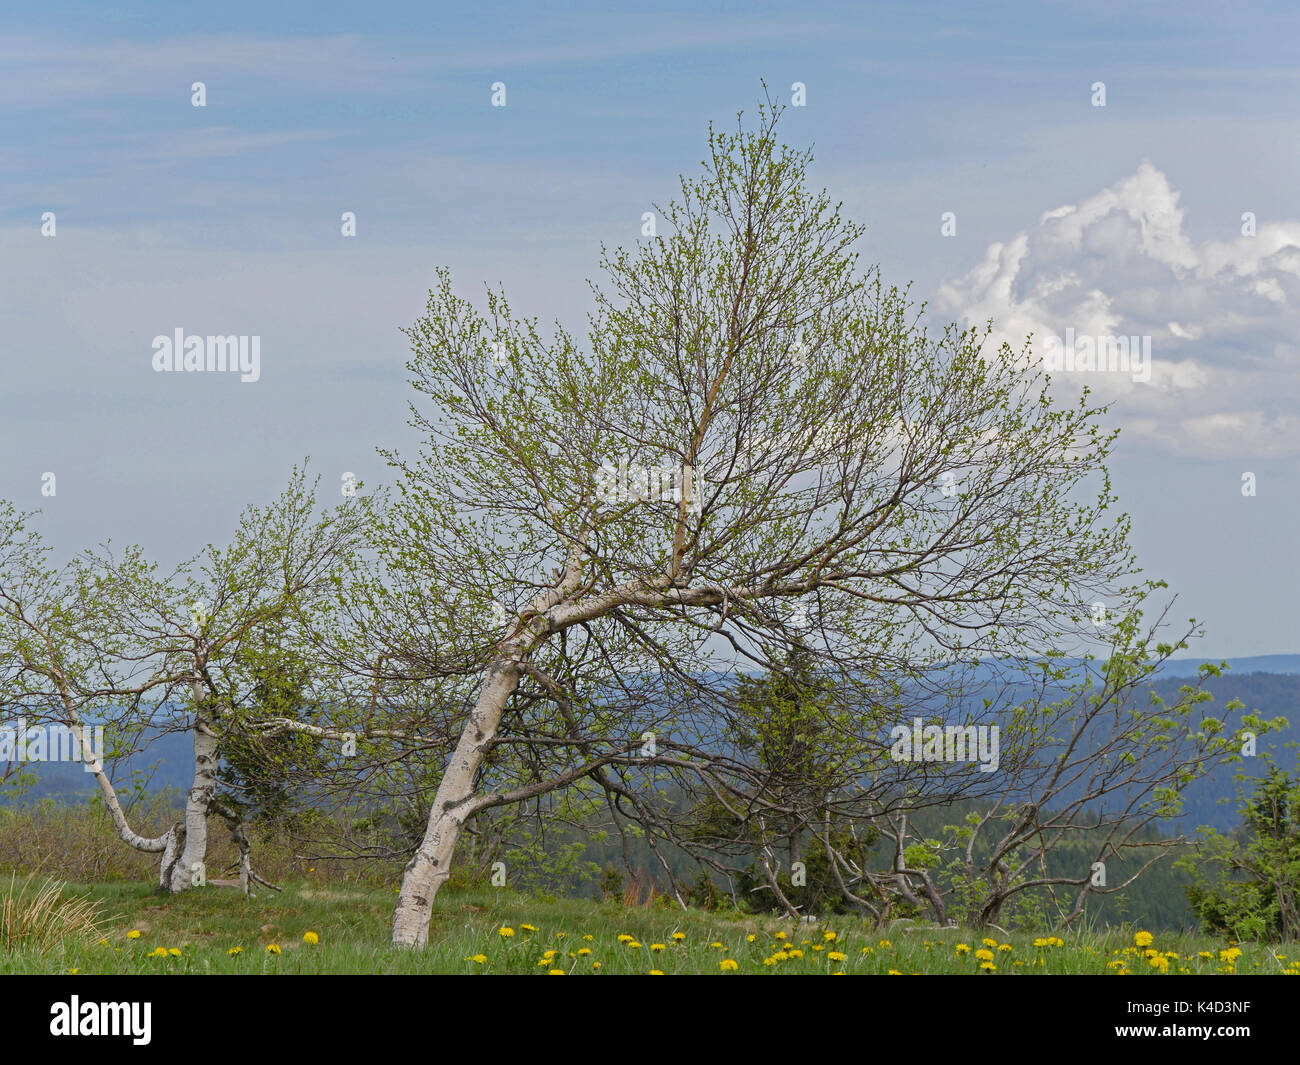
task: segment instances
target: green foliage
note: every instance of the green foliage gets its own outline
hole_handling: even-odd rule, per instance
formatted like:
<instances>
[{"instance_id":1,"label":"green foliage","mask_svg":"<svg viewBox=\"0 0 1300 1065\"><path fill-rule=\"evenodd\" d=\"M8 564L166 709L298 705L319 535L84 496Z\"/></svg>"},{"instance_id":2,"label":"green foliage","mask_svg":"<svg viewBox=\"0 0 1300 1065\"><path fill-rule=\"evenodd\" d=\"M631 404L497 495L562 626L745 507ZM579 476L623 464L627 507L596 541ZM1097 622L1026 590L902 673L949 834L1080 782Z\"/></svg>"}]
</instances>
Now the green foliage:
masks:
<instances>
[{"instance_id":1,"label":"green foliage","mask_svg":"<svg viewBox=\"0 0 1300 1065\"><path fill-rule=\"evenodd\" d=\"M1227 836L1206 828L1202 846L1194 862L1186 863L1197 872L1196 881L1186 889L1190 906L1205 930L1228 933L1238 939L1266 941L1293 939L1300 933L1300 795L1300 773L1294 776L1272 764L1266 776L1255 781L1250 795L1241 802L1241 825Z\"/></svg>"},{"instance_id":2,"label":"green foliage","mask_svg":"<svg viewBox=\"0 0 1300 1065\"><path fill-rule=\"evenodd\" d=\"M295 646L284 624L269 622L240 644L230 673L233 682L227 700L232 709L226 718L219 777L223 800L241 810L249 820L282 821L291 825L300 820L304 792L293 784L321 776L326 764L320 739L293 730L264 735L249 726L271 717L312 725L318 714L311 695L312 663L301 646Z\"/></svg>"}]
</instances>

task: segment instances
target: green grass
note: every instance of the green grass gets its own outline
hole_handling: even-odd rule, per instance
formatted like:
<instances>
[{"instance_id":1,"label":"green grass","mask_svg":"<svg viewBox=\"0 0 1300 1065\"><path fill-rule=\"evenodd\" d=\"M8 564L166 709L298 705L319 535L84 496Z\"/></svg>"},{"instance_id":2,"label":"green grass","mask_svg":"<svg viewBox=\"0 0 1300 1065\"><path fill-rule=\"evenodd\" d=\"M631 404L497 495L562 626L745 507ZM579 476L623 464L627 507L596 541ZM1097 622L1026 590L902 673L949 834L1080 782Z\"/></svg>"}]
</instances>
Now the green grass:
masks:
<instances>
[{"instance_id":1,"label":"green grass","mask_svg":"<svg viewBox=\"0 0 1300 1065\"><path fill-rule=\"evenodd\" d=\"M394 891L296 881L250 900L228 888L199 889L175 898L161 898L145 884L67 885L65 895L88 895L102 907L102 941L61 944L42 953L31 947L0 953L0 973L242 973L246 974L409 973L547 973L554 968L572 974L722 973L721 961L734 960L740 973L857 974L978 973L982 935L969 930L893 927L886 933L871 930L861 920L842 918L809 925L732 914L641 908L579 900L537 901L502 889L445 890L436 898L429 947L416 951L394 949L388 942ZM1133 946L1133 930L1063 935L1063 946L1034 946L1034 934L989 935L1011 950L994 949L995 976L1035 973L1113 973L1118 957L1135 973L1160 975ZM1277 947L1240 943L1241 956L1229 964L1219 958L1229 944L1206 938L1157 934L1153 948L1180 956L1168 959L1168 973L1300 973L1300 944ZM803 954L764 964L782 951L783 941ZM148 956L158 948L179 950L179 955ZM320 937L315 945L303 941L308 930ZM632 936L636 946L618 942L619 935ZM514 936L501 936L501 927L513 928Z\"/></svg>"}]
</instances>

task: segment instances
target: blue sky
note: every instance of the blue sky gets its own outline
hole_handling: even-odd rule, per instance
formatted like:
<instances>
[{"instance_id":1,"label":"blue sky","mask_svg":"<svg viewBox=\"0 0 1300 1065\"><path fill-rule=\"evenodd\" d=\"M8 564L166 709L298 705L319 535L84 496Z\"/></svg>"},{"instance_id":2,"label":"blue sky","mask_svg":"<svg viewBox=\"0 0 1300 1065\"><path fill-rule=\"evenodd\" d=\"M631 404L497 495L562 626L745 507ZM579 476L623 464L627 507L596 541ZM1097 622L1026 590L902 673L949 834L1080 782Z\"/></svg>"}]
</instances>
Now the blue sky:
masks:
<instances>
[{"instance_id":1,"label":"blue sky","mask_svg":"<svg viewBox=\"0 0 1300 1065\"><path fill-rule=\"evenodd\" d=\"M1207 656L1299 651L1291 605L1300 598L1294 531L1300 523L1300 181L1300 13L1281 4L822 4L456 5L442 12L426 4L8 5L0 19L0 496L45 511L42 527L62 551L111 537L172 561L228 534L242 504L271 498L304 455L327 481L343 470L380 480L376 445L404 445L406 342L398 330L419 315L436 266L447 265L466 295L501 281L518 310L580 326L599 246L636 240L642 214L701 159L707 126L755 109L763 79L778 99L803 81L808 105L788 111L783 135L816 151L814 174L868 230L863 257L931 303L937 319L994 320L1008 339L1074 330L1152 336L1156 372L1147 384L1098 375L1086 382L1115 403L1111 421L1124 431L1113 469L1143 565L1181 595L1177 614L1207 621ZM256 384L152 373L150 339L180 326L189 332L261 335L263 376ZM357 212L357 237L340 237L341 212ZM507 83L507 107L489 106L494 81ZM207 107L191 107L192 82L205 82ZM57 236L41 236L42 213L56 213ZM57 474L57 495L41 496L43 473ZM1256 474L1257 495L1241 495L1242 473ZM942 213L956 214L956 236L941 235ZM1091 105L1095 81L1106 83L1106 107ZM1241 234L1244 211L1257 217L1256 236Z\"/></svg>"}]
</instances>

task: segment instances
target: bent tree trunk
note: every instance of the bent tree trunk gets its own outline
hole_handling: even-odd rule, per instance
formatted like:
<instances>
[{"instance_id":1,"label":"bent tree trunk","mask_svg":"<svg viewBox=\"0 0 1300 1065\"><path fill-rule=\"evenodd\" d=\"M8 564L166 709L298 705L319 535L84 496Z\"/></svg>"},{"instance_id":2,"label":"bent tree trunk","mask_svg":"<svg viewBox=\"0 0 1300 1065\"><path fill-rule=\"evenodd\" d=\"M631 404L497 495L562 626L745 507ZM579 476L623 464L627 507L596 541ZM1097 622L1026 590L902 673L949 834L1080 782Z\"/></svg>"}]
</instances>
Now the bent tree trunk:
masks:
<instances>
[{"instance_id":1,"label":"bent tree trunk","mask_svg":"<svg viewBox=\"0 0 1300 1065\"><path fill-rule=\"evenodd\" d=\"M449 875L452 857L465 822L474 811L472 801L475 776L497 732L505 706L519 682L520 666L512 657L493 663L437 790L423 841L406 867L394 917L392 943L403 946L423 946L427 942L432 900Z\"/></svg>"},{"instance_id":2,"label":"bent tree trunk","mask_svg":"<svg viewBox=\"0 0 1300 1065\"><path fill-rule=\"evenodd\" d=\"M145 853L162 853L159 874L159 891L170 891L171 878L184 837L184 824L176 821L164 834L153 838L143 836L132 829L103 763L93 748L77 714L69 712L69 726L81 747L84 764L94 776L119 838L130 847Z\"/></svg>"}]
</instances>

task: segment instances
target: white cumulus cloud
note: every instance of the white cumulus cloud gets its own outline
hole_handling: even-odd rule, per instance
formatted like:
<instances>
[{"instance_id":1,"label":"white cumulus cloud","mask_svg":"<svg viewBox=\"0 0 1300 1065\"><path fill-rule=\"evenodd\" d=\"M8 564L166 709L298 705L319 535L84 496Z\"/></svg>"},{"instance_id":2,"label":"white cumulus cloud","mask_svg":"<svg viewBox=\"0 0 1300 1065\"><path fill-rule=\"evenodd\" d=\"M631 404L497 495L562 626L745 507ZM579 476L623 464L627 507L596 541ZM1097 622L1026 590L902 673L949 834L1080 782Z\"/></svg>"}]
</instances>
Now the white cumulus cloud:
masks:
<instances>
[{"instance_id":1,"label":"white cumulus cloud","mask_svg":"<svg viewBox=\"0 0 1300 1065\"><path fill-rule=\"evenodd\" d=\"M1196 242L1187 236L1178 192L1163 171L1146 161L1131 175L1081 202L1044 212L1032 228L989 246L979 264L941 287L937 303L945 313L974 326L993 320L995 344L1005 340L1018 351L1032 333L1035 357L1047 355L1055 384L1066 390L1090 386L1126 429L1174 453L1209 458L1300 455L1300 308L1300 222L1260 222L1253 236L1238 232L1222 240ZM1150 345L1150 372L1131 372L1142 367L1073 355L1074 350L1114 350L1113 338L1125 338L1135 351ZM1069 360L1055 356L1069 348Z\"/></svg>"}]
</instances>

